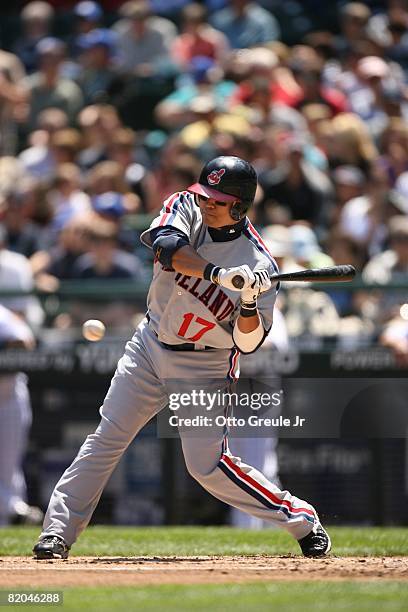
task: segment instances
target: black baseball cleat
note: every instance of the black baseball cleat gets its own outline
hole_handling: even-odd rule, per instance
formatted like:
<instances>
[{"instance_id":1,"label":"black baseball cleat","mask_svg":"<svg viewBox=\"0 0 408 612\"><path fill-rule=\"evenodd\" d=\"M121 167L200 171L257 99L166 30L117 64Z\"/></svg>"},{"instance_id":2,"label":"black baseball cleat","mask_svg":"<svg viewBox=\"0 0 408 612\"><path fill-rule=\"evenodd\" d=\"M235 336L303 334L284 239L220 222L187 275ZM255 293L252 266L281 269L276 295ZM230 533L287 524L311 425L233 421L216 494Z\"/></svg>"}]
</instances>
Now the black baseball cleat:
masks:
<instances>
[{"instance_id":1,"label":"black baseball cleat","mask_svg":"<svg viewBox=\"0 0 408 612\"><path fill-rule=\"evenodd\" d=\"M34 558L39 560L54 559L67 559L69 552L69 547L61 537L57 536L46 536L40 540L33 548Z\"/></svg>"},{"instance_id":2,"label":"black baseball cleat","mask_svg":"<svg viewBox=\"0 0 408 612\"><path fill-rule=\"evenodd\" d=\"M308 535L298 541L304 556L316 558L325 556L331 549L331 541L329 536L320 523L317 523Z\"/></svg>"}]
</instances>

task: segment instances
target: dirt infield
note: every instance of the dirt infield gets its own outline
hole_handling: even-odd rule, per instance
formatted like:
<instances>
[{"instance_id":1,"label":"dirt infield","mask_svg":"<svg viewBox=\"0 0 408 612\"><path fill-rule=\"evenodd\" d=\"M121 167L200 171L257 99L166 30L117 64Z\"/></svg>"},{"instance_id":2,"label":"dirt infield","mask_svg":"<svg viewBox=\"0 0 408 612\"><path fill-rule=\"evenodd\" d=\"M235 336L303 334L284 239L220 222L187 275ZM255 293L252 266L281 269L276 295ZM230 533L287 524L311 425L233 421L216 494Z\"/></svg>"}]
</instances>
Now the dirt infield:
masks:
<instances>
[{"instance_id":1,"label":"dirt infield","mask_svg":"<svg viewBox=\"0 0 408 612\"><path fill-rule=\"evenodd\" d=\"M72 557L67 560L39 561L26 557L0 557L0 587L46 587L143 585L158 584L197 584L230 582L239 583L262 581L289 580L328 580L332 581L347 580L408 580L408 557L331 557L323 559L305 559L300 557L236 556L232 557L202 556L198 557Z\"/></svg>"}]
</instances>

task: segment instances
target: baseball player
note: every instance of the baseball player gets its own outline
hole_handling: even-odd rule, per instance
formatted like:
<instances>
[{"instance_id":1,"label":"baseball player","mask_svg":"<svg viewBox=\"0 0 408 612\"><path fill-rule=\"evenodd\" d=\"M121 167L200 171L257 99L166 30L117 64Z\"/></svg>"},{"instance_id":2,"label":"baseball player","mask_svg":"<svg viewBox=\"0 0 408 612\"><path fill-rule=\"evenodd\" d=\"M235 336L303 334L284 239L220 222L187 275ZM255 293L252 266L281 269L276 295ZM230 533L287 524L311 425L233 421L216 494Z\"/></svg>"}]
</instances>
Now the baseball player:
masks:
<instances>
[{"instance_id":1,"label":"baseball player","mask_svg":"<svg viewBox=\"0 0 408 612\"><path fill-rule=\"evenodd\" d=\"M260 347L272 325L272 314L277 290L268 277L277 270L276 263L245 214L253 202L257 185L256 172L250 164L239 158L230 156L215 158L205 165L197 182L184 191L174 194L165 201L161 212L141 238L143 243L153 249L155 256L153 278L147 299L148 309L146 316L127 345L100 411L101 421L95 432L87 437L77 456L58 482L51 497L40 538L33 550L36 559L67 558L70 548L87 525L108 479L128 445L143 426L167 406L174 389L184 389L198 382L215 393L230 388L231 381L237 378L239 353L251 353ZM187 470L205 489L224 502L285 529L298 540L304 556L316 557L324 555L331 549L330 539L312 506L268 481L263 474L230 453L225 427L216 425L201 429L200 435L192 435L190 427L178 426ZM238 291L232 281L236 275L240 275L244 285Z\"/></svg>"},{"instance_id":2,"label":"baseball player","mask_svg":"<svg viewBox=\"0 0 408 612\"><path fill-rule=\"evenodd\" d=\"M5 526L10 523L17 524L41 524L44 515L39 508L26 504L26 485L22 467L22 462L26 449L28 431L31 423L31 408L26 375L20 372L0 374L0 418L1 422L0 431L0 526ZM0 304L0 350L10 348L31 349L34 345L34 337L29 327L20 316Z\"/></svg>"}]
</instances>

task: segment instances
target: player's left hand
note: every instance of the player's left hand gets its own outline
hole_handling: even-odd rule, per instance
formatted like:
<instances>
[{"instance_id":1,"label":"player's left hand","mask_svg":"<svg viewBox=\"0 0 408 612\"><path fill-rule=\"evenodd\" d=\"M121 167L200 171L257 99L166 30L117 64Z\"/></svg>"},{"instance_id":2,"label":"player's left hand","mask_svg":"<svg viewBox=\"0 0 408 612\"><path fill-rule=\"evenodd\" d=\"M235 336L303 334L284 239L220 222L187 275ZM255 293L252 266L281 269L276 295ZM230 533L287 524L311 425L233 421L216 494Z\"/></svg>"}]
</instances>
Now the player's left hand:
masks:
<instances>
[{"instance_id":1,"label":"player's left hand","mask_svg":"<svg viewBox=\"0 0 408 612\"><path fill-rule=\"evenodd\" d=\"M256 301L260 294L271 289L272 283L267 270L259 270L254 272L255 280L250 287L241 291L241 301L243 304L256 302Z\"/></svg>"},{"instance_id":2,"label":"player's left hand","mask_svg":"<svg viewBox=\"0 0 408 612\"><path fill-rule=\"evenodd\" d=\"M249 289L255 281L255 276L253 272L247 264L244 264L240 266L227 268L219 268L215 278L211 278L213 282L233 291L241 291L233 284L233 280L236 275L240 276L244 282L243 289Z\"/></svg>"}]
</instances>

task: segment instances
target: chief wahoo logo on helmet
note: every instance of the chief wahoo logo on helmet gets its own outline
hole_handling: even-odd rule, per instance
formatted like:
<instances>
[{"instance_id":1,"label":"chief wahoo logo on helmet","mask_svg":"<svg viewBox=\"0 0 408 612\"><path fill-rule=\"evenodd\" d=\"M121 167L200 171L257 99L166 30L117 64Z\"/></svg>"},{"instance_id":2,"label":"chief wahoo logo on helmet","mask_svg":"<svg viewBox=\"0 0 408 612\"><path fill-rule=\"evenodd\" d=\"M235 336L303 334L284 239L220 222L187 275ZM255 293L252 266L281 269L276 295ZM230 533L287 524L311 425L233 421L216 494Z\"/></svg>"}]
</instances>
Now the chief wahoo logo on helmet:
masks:
<instances>
[{"instance_id":1,"label":"chief wahoo logo on helmet","mask_svg":"<svg viewBox=\"0 0 408 612\"><path fill-rule=\"evenodd\" d=\"M218 170L214 170L207 176L207 180L210 185L219 184L223 175L224 175L226 171L225 168L222 168Z\"/></svg>"}]
</instances>

